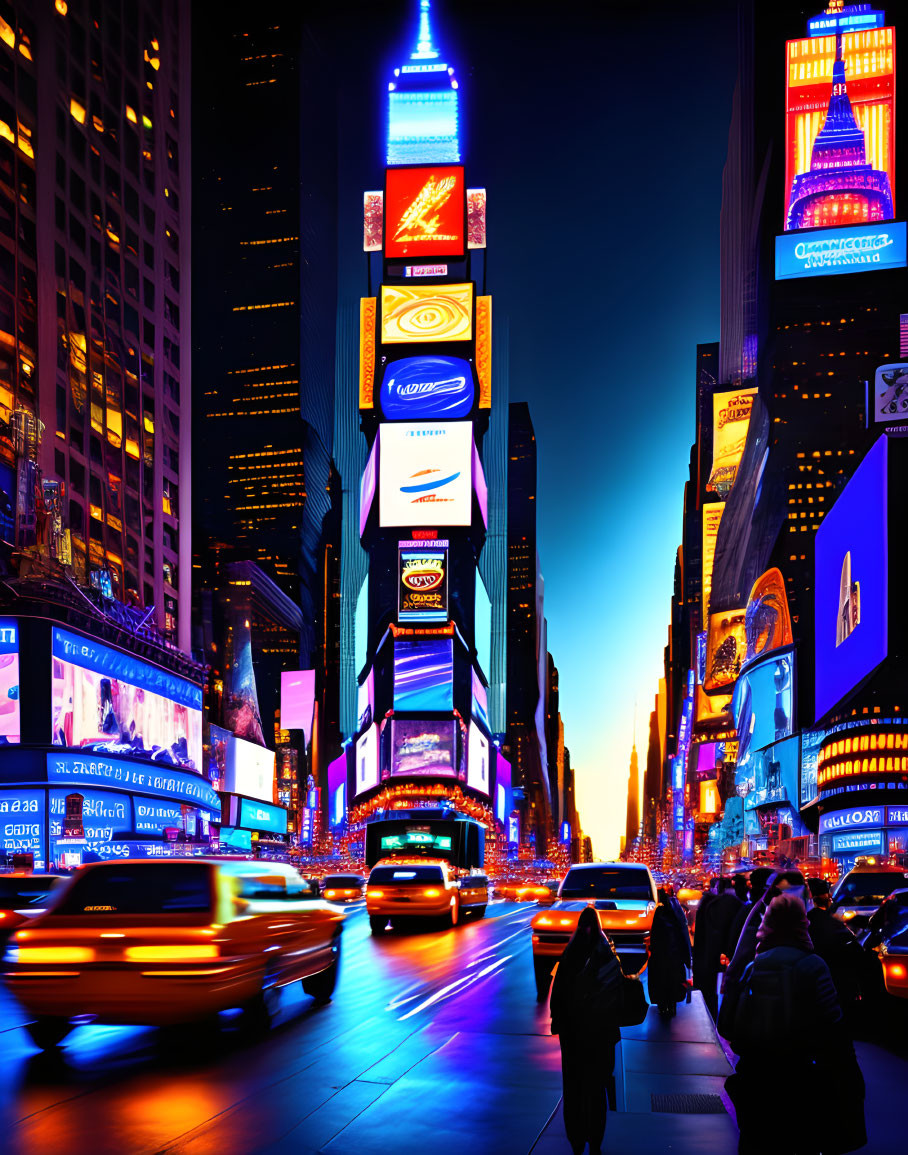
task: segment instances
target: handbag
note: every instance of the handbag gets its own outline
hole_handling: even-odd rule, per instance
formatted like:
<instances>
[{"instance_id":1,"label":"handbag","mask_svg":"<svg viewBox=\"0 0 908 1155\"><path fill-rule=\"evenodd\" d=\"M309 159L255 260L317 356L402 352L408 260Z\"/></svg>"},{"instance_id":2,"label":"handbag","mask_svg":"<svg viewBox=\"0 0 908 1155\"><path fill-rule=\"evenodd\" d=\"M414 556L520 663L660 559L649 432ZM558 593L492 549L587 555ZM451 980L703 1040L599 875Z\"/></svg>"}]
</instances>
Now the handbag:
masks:
<instances>
[{"instance_id":1,"label":"handbag","mask_svg":"<svg viewBox=\"0 0 908 1155\"><path fill-rule=\"evenodd\" d=\"M644 1021L647 1015L649 1006L642 983L639 978L622 975L622 990L621 1007L617 1022L620 1027L627 1027L639 1025Z\"/></svg>"}]
</instances>

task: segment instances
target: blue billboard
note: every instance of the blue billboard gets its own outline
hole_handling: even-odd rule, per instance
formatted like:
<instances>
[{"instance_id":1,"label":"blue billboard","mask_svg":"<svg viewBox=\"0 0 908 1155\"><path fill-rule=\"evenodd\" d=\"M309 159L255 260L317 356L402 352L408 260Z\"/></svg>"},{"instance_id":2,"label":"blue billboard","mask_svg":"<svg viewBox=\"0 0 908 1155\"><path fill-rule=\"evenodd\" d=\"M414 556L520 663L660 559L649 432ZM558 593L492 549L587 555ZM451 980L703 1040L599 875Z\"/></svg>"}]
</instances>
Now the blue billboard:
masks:
<instances>
[{"instance_id":1,"label":"blue billboard","mask_svg":"<svg viewBox=\"0 0 908 1155\"><path fill-rule=\"evenodd\" d=\"M394 646L394 686L393 705L395 711L451 711L453 707L453 642L449 639L433 639L421 641L395 641Z\"/></svg>"},{"instance_id":2,"label":"blue billboard","mask_svg":"<svg viewBox=\"0 0 908 1155\"><path fill-rule=\"evenodd\" d=\"M206 781L196 774L169 766L134 762L116 758L102 758L69 753L47 754L47 778L49 783L66 783L80 788L85 785L106 786L133 793L164 797L199 806L218 814L220 810L219 796Z\"/></svg>"},{"instance_id":3,"label":"blue billboard","mask_svg":"<svg viewBox=\"0 0 908 1155\"><path fill-rule=\"evenodd\" d=\"M34 856L35 869L45 869L45 827L44 816L45 796L43 790L23 789L4 789L0 794L0 850L9 854L31 852Z\"/></svg>"},{"instance_id":4,"label":"blue billboard","mask_svg":"<svg viewBox=\"0 0 908 1155\"><path fill-rule=\"evenodd\" d=\"M241 797L240 802L238 826L245 829L283 834L287 832L288 820L286 809L273 805Z\"/></svg>"},{"instance_id":5,"label":"blue billboard","mask_svg":"<svg viewBox=\"0 0 908 1155\"><path fill-rule=\"evenodd\" d=\"M883 854L883 831L868 831L860 832L832 835L832 854L862 853L877 854Z\"/></svg>"},{"instance_id":6,"label":"blue billboard","mask_svg":"<svg viewBox=\"0 0 908 1155\"><path fill-rule=\"evenodd\" d=\"M874 444L822 522L815 537L815 716L819 721L884 660L888 651L888 444L885 434Z\"/></svg>"},{"instance_id":7,"label":"blue billboard","mask_svg":"<svg viewBox=\"0 0 908 1155\"><path fill-rule=\"evenodd\" d=\"M474 406L474 388L472 368L463 358L437 355L401 358L391 362L385 367L380 393L381 410L386 420L443 419L457 419L469 416Z\"/></svg>"},{"instance_id":8,"label":"blue billboard","mask_svg":"<svg viewBox=\"0 0 908 1155\"><path fill-rule=\"evenodd\" d=\"M906 248L906 223L890 222L858 226L838 227L786 233L775 238L776 279L789 279L809 276L838 274L905 267L908 256Z\"/></svg>"}]
</instances>

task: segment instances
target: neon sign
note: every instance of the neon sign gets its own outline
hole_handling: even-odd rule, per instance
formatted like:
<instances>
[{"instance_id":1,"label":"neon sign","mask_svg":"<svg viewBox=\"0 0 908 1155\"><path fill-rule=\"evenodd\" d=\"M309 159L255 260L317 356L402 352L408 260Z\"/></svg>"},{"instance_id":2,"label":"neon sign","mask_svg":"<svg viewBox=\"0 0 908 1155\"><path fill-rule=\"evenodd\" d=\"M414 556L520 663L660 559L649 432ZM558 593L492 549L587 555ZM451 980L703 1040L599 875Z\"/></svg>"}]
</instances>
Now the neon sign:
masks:
<instances>
[{"instance_id":1,"label":"neon sign","mask_svg":"<svg viewBox=\"0 0 908 1155\"><path fill-rule=\"evenodd\" d=\"M176 799L220 813L219 795L198 775L171 767L142 764L115 758L86 758L76 753L47 754L47 777L49 782L58 783L96 785L114 787L121 790Z\"/></svg>"}]
</instances>

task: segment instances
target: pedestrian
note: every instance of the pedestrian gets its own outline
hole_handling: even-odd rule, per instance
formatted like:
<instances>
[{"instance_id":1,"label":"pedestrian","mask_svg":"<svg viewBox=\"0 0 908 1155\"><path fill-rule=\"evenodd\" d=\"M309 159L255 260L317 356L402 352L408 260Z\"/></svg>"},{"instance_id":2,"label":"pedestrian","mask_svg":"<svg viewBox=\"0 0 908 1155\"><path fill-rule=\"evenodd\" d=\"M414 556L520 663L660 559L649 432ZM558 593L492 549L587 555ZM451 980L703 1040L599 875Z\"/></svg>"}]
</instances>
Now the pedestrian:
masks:
<instances>
[{"instance_id":1,"label":"pedestrian","mask_svg":"<svg viewBox=\"0 0 908 1155\"><path fill-rule=\"evenodd\" d=\"M588 1143L591 1155L600 1152L605 1131L608 1106L608 1088L614 1073L615 1046L620 1039L618 1017L621 1012L623 977L620 963L611 943L602 931L596 909L586 906L580 913L576 930L559 960L552 987L550 1004L552 1033L559 1036L562 1059L564 1121L566 1134L575 1155L579 1155Z\"/></svg>"},{"instance_id":2,"label":"pedestrian","mask_svg":"<svg viewBox=\"0 0 908 1155\"><path fill-rule=\"evenodd\" d=\"M714 1021L718 1014L718 1001L717 982L720 971L727 962L728 955L733 949L730 939L732 925L742 905L735 893L733 879L721 878L718 883L717 896L708 906L705 913L702 908L698 911L694 950L694 986L703 993L704 1001ZM702 932L702 945L698 958L696 936L698 932Z\"/></svg>"},{"instance_id":3,"label":"pedestrian","mask_svg":"<svg viewBox=\"0 0 908 1155\"><path fill-rule=\"evenodd\" d=\"M740 980L727 987L718 1026L739 1057L735 1073L726 1080L726 1089L735 1106L740 1134L739 1155L761 1155L771 1148L775 1155L842 1155L865 1145L864 1082L847 1034L829 968L812 947L804 902L789 891L772 899L760 924L755 959L746 966ZM798 1094L767 1094L768 1077L782 1063L786 1087L798 1088ZM818 1112L805 1111L805 1101L823 1104Z\"/></svg>"},{"instance_id":4,"label":"pedestrian","mask_svg":"<svg viewBox=\"0 0 908 1155\"><path fill-rule=\"evenodd\" d=\"M679 917L672 904L672 897L665 888L659 888L657 894L659 902L653 916L650 939L650 955L647 974L650 1003L656 1006L661 1017L666 1018L675 1016L677 1003L686 996L686 969L691 963L690 937L682 911Z\"/></svg>"},{"instance_id":5,"label":"pedestrian","mask_svg":"<svg viewBox=\"0 0 908 1155\"><path fill-rule=\"evenodd\" d=\"M695 916L692 954L693 984L695 989L700 989L698 985L698 978L702 979L706 966L706 913L709 907L718 897L717 893L719 878L710 878L708 888L703 891Z\"/></svg>"},{"instance_id":6,"label":"pedestrian","mask_svg":"<svg viewBox=\"0 0 908 1155\"><path fill-rule=\"evenodd\" d=\"M755 957L758 940L758 932L767 909L773 899L783 893L788 893L801 899L806 908L809 903L809 893L804 876L798 871L786 871L771 874L766 883L766 889L761 899L754 904L744 923L736 944L731 950L731 960L728 965L723 983L723 991L727 988L728 984L739 981L745 968Z\"/></svg>"},{"instance_id":7,"label":"pedestrian","mask_svg":"<svg viewBox=\"0 0 908 1155\"><path fill-rule=\"evenodd\" d=\"M849 927L832 913L829 881L821 878L810 878L808 883L813 905L807 916L810 937L816 952L826 963L830 971L847 1027L852 1035L857 1024L862 994L862 975L865 965L865 957L861 945Z\"/></svg>"},{"instance_id":8,"label":"pedestrian","mask_svg":"<svg viewBox=\"0 0 908 1155\"><path fill-rule=\"evenodd\" d=\"M748 896L746 902L737 914L732 925L729 937L734 949L728 954L733 957L740 936L748 917L752 912L754 908L763 898L769 878L773 875L772 868L758 867L751 872L748 887Z\"/></svg>"}]
</instances>

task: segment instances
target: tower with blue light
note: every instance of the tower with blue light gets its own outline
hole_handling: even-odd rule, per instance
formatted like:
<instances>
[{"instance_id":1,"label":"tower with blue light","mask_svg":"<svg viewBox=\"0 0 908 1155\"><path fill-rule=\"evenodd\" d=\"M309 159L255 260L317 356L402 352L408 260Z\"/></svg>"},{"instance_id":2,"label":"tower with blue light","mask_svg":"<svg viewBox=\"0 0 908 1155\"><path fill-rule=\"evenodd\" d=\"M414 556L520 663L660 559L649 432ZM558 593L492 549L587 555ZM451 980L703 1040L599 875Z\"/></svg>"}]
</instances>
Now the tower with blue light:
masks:
<instances>
[{"instance_id":1,"label":"tower with blue light","mask_svg":"<svg viewBox=\"0 0 908 1155\"><path fill-rule=\"evenodd\" d=\"M458 111L458 85L453 68L443 61L433 43L430 18L430 0L419 0L419 26L417 43L407 62L394 70L394 78L389 82L388 107L388 127L386 161L388 165L460 163L461 158Z\"/></svg>"}]
</instances>

